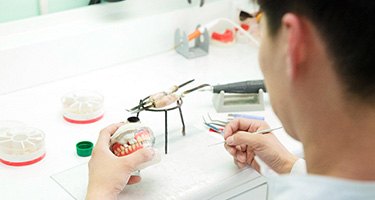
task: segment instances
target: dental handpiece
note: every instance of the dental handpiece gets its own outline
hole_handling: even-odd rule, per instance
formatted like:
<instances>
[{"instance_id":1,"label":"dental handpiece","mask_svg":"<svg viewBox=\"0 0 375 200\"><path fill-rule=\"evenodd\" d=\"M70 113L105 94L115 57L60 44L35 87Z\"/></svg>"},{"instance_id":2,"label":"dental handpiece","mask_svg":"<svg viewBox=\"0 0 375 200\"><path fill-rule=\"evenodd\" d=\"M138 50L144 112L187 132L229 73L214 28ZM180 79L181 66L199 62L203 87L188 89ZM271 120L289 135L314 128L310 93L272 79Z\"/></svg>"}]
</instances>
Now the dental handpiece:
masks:
<instances>
[{"instance_id":1,"label":"dental handpiece","mask_svg":"<svg viewBox=\"0 0 375 200\"><path fill-rule=\"evenodd\" d=\"M265 93L266 91L266 89L263 80L249 80L251 81L246 81L231 83L227 84L219 85L212 86L212 89L213 93L219 93L222 91L226 93L258 93L258 92L261 88Z\"/></svg>"}]
</instances>

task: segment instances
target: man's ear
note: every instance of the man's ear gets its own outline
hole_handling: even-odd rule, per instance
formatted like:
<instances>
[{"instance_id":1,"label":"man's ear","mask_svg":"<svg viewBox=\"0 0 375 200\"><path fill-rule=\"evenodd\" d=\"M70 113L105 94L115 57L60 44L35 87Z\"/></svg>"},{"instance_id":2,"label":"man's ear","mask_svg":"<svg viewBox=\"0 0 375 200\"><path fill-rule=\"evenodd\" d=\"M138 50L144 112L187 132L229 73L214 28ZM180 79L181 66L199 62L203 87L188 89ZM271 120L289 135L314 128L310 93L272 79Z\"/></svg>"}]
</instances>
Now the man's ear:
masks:
<instances>
[{"instance_id":1,"label":"man's ear","mask_svg":"<svg viewBox=\"0 0 375 200\"><path fill-rule=\"evenodd\" d=\"M288 13L283 16L282 21L282 25L285 32L287 41L286 42L287 47L286 52L288 76L293 80L297 78L301 69L300 68L302 63L305 62L306 56L306 36L307 38L306 28L303 23L302 18L294 14Z\"/></svg>"}]
</instances>

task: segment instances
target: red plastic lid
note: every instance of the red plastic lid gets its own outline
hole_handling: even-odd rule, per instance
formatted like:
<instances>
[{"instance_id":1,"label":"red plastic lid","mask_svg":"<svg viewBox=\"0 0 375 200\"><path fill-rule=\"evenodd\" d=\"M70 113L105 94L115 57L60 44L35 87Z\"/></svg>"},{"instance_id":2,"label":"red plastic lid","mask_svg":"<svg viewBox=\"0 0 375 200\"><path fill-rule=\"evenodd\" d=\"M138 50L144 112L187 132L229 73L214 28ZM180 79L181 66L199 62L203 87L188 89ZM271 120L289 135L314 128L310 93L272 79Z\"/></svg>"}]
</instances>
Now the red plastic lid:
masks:
<instances>
[{"instance_id":1,"label":"red plastic lid","mask_svg":"<svg viewBox=\"0 0 375 200\"><path fill-rule=\"evenodd\" d=\"M251 25L245 24L241 24L241 26L244 30L248 31L246 30L249 30L250 26Z\"/></svg>"},{"instance_id":2,"label":"red plastic lid","mask_svg":"<svg viewBox=\"0 0 375 200\"><path fill-rule=\"evenodd\" d=\"M234 40L234 35L232 30L228 29L222 34L215 32L213 32L211 38L212 36L212 39L222 42L226 43L231 42L235 41Z\"/></svg>"},{"instance_id":3,"label":"red plastic lid","mask_svg":"<svg viewBox=\"0 0 375 200\"><path fill-rule=\"evenodd\" d=\"M68 118L64 116L63 117L65 120L71 123L80 124L86 124L93 123L103 118L104 116L104 114L96 118L87 120L77 120Z\"/></svg>"},{"instance_id":4,"label":"red plastic lid","mask_svg":"<svg viewBox=\"0 0 375 200\"><path fill-rule=\"evenodd\" d=\"M19 162L13 162L0 159L0 163L1 162L5 164L11 166L25 166L33 164L38 162L44 158L46 154L44 153L43 155L35 159L29 161Z\"/></svg>"}]
</instances>

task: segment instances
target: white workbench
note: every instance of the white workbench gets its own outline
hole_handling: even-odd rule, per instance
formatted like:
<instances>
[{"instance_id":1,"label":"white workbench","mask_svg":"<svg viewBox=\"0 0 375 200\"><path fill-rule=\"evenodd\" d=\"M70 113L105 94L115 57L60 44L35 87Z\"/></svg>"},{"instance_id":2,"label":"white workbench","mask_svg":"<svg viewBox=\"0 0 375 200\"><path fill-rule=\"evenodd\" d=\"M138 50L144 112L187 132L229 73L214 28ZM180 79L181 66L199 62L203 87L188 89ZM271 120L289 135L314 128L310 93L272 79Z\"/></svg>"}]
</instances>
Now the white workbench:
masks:
<instances>
[{"instance_id":1,"label":"white workbench","mask_svg":"<svg viewBox=\"0 0 375 200\"><path fill-rule=\"evenodd\" d=\"M89 158L78 157L75 152L75 143L84 140L95 142L100 129L112 123L126 119L130 115L124 110L135 105L139 99L155 92L163 90L173 84L178 84L191 79L196 81L184 87L188 89L203 83L215 84L262 78L256 59L256 50L248 45L238 44L233 46L224 48L212 46L209 56L188 60L173 51L95 71L74 77L45 84L0 96L0 120L18 120L44 131L46 135L46 157L41 161L33 165L21 167L11 167L1 164L0 168L1 180L1 193L2 199L71 199L72 197L50 177L66 170L86 163ZM86 89L98 91L105 97L105 115L103 119L95 123L84 125L71 124L63 120L61 114L61 103L60 99L65 93L79 89ZM182 109L188 135L192 130L210 134L202 123L202 116L208 112L215 112L211 102L211 94L207 92L194 92L184 98ZM157 135L164 134L163 113L141 113L141 120L152 128ZM177 111L172 111L169 115L168 128L171 136L180 134L181 123ZM279 138L294 152L300 151L300 146L280 131L277 131ZM266 101L267 105L265 112L256 112L265 116L267 121L273 126L280 125ZM191 163L193 167L201 163ZM225 152L224 147L218 150ZM195 148L193 143L190 148ZM227 160L231 160L228 154ZM76 180L71 180L73 184ZM185 139L181 136L181 140Z\"/></svg>"}]
</instances>

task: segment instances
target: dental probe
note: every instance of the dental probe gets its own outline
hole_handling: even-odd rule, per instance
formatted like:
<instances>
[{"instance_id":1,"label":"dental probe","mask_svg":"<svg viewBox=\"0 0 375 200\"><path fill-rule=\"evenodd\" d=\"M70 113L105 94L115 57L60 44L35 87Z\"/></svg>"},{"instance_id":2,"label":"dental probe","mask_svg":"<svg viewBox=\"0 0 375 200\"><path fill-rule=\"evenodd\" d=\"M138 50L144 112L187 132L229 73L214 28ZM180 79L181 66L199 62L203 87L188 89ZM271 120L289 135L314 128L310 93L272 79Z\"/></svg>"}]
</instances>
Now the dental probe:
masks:
<instances>
[{"instance_id":1,"label":"dental probe","mask_svg":"<svg viewBox=\"0 0 375 200\"><path fill-rule=\"evenodd\" d=\"M266 89L263 80L249 80L251 81L246 81L231 83L227 84L210 86L203 89L200 91L211 91L214 93L219 93L222 91L226 93L258 93L261 88L265 93L266 91Z\"/></svg>"},{"instance_id":2,"label":"dental probe","mask_svg":"<svg viewBox=\"0 0 375 200\"><path fill-rule=\"evenodd\" d=\"M254 132L248 133L252 135L259 134L265 134L271 132L275 130L281 129L284 127L275 127L277 128L273 128L265 129ZM209 145L210 146L212 146L225 143L225 139L224 141L217 143Z\"/></svg>"}]
</instances>

